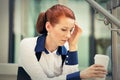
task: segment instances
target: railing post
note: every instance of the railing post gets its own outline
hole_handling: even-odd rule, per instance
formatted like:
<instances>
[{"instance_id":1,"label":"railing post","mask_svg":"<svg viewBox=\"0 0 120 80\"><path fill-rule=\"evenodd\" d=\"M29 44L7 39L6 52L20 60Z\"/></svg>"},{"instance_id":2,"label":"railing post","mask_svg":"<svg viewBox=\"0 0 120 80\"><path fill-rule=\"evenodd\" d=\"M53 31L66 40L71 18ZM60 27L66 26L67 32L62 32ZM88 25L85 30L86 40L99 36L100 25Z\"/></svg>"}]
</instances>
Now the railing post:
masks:
<instances>
[{"instance_id":1,"label":"railing post","mask_svg":"<svg viewBox=\"0 0 120 80\"><path fill-rule=\"evenodd\" d=\"M120 66L119 61L119 54L120 56L119 52L120 54L119 45L120 45L119 42L119 37L116 31L112 31L112 64L113 64L112 68L113 80L120 80L119 74L120 72L120 70L118 70L119 66ZM117 17L119 16L119 13L117 13L118 11L117 7L116 9L112 9L112 14ZM112 24L112 29L116 29L118 27L116 25ZM120 9L119 10L120 12Z\"/></svg>"}]
</instances>

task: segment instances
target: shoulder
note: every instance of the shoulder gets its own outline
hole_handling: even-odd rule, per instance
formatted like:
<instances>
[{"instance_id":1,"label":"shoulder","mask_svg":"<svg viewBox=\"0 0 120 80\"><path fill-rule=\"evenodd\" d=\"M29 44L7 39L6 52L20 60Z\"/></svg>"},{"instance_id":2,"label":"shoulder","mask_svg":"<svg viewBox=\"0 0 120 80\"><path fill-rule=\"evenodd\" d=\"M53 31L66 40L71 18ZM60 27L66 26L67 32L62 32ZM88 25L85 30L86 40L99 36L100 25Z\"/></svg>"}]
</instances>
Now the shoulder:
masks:
<instances>
[{"instance_id":1,"label":"shoulder","mask_svg":"<svg viewBox=\"0 0 120 80\"><path fill-rule=\"evenodd\" d=\"M25 38L21 40L20 45L20 46L24 47L22 46L28 46L35 45L38 37L33 37L29 38Z\"/></svg>"},{"instance_id":2,"label":"shoulder","mask_svg":"<svg viewBox=\"0 0 120 80\"><path fill-rule=\"evenodd\" d=\"M29 38L25 38L21 40L21 44L31 42L35 42L36 41L38 37L33 37Z\"/></svg>"}]
</instances>

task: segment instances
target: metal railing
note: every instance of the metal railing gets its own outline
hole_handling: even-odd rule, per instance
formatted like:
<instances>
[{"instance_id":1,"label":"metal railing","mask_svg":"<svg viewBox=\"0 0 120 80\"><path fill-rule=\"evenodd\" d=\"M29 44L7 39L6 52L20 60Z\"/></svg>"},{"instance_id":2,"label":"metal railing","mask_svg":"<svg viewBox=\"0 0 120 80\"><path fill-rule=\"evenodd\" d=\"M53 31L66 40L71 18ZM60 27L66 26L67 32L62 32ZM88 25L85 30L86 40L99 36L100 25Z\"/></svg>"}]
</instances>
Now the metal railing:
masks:
<instances>
[{"instance_id":1,"label":"metal railing","mask_svg":"<svg viewBox=\"0 0 120 80\"><path fill-rule=\"evenodd\" d=\"M109 21L114 24L119 28L120 28L120 21L106 10L102 7L96 2L93 0L86 0L91 6L104 15L107 19Z\"/></svg>"},{"instance_id":2,"label":"metal railing","mask_svg":"<svg viewBox=\"0 0 120 80\"><path fill-rule=\"evenodd\" d=\"M118 60L118 56L117 47L117 34L114 32L112 32L112 63L114 63L112 66L113 73L112 71L113 74L112 75L113 80L119 80L118 77L119 74L118 69L118 64L116 60ZM116 30L120 29L120 21L115 17L111 14L105 9L98 4L98 3L93 0L86 0L90 5L91 6L97 10L99 12L104 15L109 22L113 24L117 27L119 28ZM111 29L111 31L114 31L114 29ZM114 27L113 26L113 28L114 28Z\"/></svg>"}]
</instances>

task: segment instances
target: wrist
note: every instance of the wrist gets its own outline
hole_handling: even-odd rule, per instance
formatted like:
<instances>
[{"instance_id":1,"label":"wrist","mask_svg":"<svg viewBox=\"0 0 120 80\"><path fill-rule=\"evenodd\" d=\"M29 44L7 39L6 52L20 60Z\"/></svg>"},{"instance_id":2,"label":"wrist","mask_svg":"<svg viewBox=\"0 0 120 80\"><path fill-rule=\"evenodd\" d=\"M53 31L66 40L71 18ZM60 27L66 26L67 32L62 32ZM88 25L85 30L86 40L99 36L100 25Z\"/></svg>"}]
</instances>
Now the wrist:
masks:
<instances>
[{"instance_id":1,"label":"wrist","mask_svg":"<svg viewBox=\"0 0 120 80\"><path fill-rule=\"evenodd\" d=\"M80 72L80 77L81 79L85 79L85 76L83 75L86 75L81 73L83 72Z\"/></svg>"},{"instance_id":2,"label":"wrist","mask_svg":"<svg viewBox=\"0 0 120 80\"><path fill-rule=\"evenodd\" d=\"M77 49L77 45L70 45L69 47L69 51L76 51Z\"/></svg>"}]
</instances>

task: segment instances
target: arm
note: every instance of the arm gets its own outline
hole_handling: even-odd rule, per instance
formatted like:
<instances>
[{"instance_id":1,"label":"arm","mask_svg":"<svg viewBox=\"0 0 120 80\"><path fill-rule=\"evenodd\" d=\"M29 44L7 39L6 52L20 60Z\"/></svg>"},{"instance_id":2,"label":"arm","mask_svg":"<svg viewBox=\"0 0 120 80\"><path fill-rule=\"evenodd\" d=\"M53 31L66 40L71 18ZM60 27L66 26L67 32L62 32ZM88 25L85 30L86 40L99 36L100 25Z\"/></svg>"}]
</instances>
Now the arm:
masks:
<instances>
[{"instance_id":1,"label":"arm","mask_svg":"<svg viewBox=\"0 0 120 80\"><path fill-rule=\"evenodd\" d=\"M63 67L63 74L68 74L66 76L66 80L81 80L80 76L80 72L78 68L78 58L77 54L78 56L77 51L71 51L73 52L68 52L68 54L67 54L65 63Z\"/></svg>"},{"instance_id":2,"label":"arm","mask_svg":"<svg viewBox=\"0 0 120 80\"><path fill-rule=\"evenodd\" d=\"M72 34L71 35L71 36L68 41L69 47L69 51L76 51L77 50L77 46L78 40L82 33L82 29L76 24L75 25L74 30Z\"/></svg>"},{"instance_id":3,"label":"arm","mask_svg":"<svg viewBox=\"0 0 120 80\"><path fill-rule=\"evenodd\" d=\"M78 58L77 54L78 56L77 51L77 44L79 37L82 33L82 29L78 27L79 26L75 24L74 30L72 34L71 35L71 36L68 41L69 49L69 51L66 57L67 57L66 60L65 65L63 67L63 73L68 74L67 76L67 80L81 80L80 75L80 71L78 69Z\"/></svg>"},{"instance_id":4,"label":"arm","mask_svg":"<svg viewBox=\"0 0 120 80\"><path fill-rule=\"evenodd\" d=\"M100 77L100 78L105 76L107 73L104 67L100 65L94 64L93 65L89 67L84 70L81 71L79 76L80 76L81 79L85 79L92 78ZM77 50L77 44L80 34L81 36L82 30L76 23L75 26L73 33L71 35L70 39L68 40L69 44L69 49L70 51L74 51Z\"/></svg>"}]
</instances>

